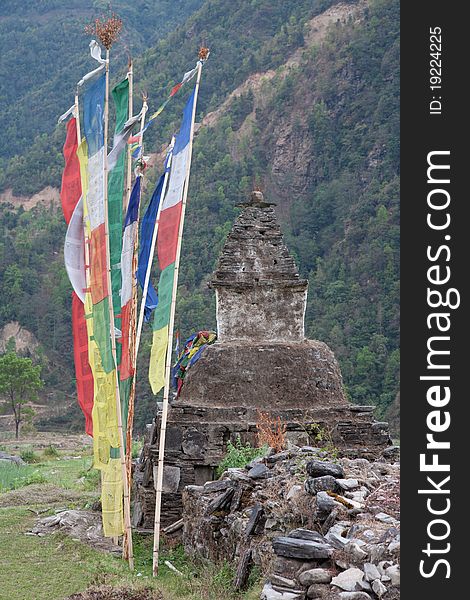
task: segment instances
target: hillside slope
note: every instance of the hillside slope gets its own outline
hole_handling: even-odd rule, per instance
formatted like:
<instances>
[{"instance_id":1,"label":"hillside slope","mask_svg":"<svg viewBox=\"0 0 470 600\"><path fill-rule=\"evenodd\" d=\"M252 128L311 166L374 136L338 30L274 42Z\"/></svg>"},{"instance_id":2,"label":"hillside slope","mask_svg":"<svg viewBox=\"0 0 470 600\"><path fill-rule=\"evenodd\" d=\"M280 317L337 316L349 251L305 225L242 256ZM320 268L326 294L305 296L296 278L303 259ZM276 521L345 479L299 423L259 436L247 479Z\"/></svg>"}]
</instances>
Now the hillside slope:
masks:
<instances>
[{"instance_id":1,"label":"hillside slope","mask_svg":"<svg viewBox=\"0 0 470 600\"><path fill-rule=\"evenodd\" d=\"M183 251L177 323L183 337L196 329L216 326L214 300L206 282L237 212L235 205L244 199L256 181L276 203L288 244L310 284L306 322L308 335L328 342L340 360L348 393L353 401L379 404L379 414L385 414L398 389L399 343L398 300L398 39L399 9L397 0L374 0L358 2L300 1L273 5L267 0L255 0L234 5L227 0L208 0L183 24L135 62L138 79L156 107L165 96L169 85L194 63L194 53L202 39L213 51L204 72L198 114L202 126L196 138ZM17 321L34 333L45 349L49 388L58 401L73 396L68 285L63 269L61 253L65 229L58 208L38 206L27 212L5 204L0 206L0 225L5 234L0 243L0 322ZM59 183L61 160L59 149L64 130L57 128L49 140L34 144L30 152L8 167L8 181L17 193L33 193ZM149 132L147 147L158 151L174 129L187 92L176 98ZM142 348L137 416L140 426L152 415L154 402L144 376L148 353L145 339ZM65 368L71 380L62 376Z\"/></svg>"},{"instance_id":2,"label":"hillside slope","mask_svg":"<svg viewBox=\"0 0 470 600\"><path fill-rule=\"evenodd\" d=\"M310 285L306 322L308 335L329 342L340 361L348 392L353 402L378 404L382 416L397 394L399 379L399 154L398 69L398 2L384 0L341 6L342 20L334 20L326 35L309 37L295 62L289 59L274 72L258 73L252 84L219 108L215 124L209 114L207 128L202 128L196 143L190 207L191 223L187 230L183 252L186 267L181 275L187 291L180 298L180 317L183 331L203 325L212 313L198 264L213 266L224 237L235 215L234 205L248 192L255 177L269 198L277 203L287 241ZM195 322L190 315L204 314L204 321ZM212 240L201 247L200 240Z\"/></svg>"}]
</instances>

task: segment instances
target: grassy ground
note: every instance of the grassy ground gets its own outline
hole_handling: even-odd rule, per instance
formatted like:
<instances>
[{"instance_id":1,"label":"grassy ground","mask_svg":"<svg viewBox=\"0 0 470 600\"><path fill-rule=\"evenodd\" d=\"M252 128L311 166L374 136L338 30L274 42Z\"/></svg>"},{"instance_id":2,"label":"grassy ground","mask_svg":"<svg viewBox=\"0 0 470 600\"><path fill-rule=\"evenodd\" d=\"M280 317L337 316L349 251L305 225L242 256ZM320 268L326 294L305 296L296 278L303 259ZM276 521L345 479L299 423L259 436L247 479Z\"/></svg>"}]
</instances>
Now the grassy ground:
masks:
<instances>
[{"instance_id":1,"label":"grassy ground","mask_svg":"<svg viewBox=\"0 0 470 600\"><path fill-rule=\"evenodd\" d=\"M233 572L229 565L197 564L186 557L181 547L163 549L159 577L157 581L151 577L152 563L152 538L135 535L134 542L136 569L132 575L121 558L98 551L59 533L39 537L25 534L33 527L38 512L44 517L58 509L84 507L99 496L98 481L94 470L90 470L91 458L88 448L74 458L65 456L65 450L53 458L44 456L44 449L32 448L40 461L21 468L0 464L0 489L7 490L0 493L0 600L61 600L74 593L80 592L92 585L104 585L138 587L144 585L161 592L163 600L242 600L258 600L261 588L255 581L248 592L241 594L233 593L232 586ZM171 572L163 563L167 559L183 573L182 577ZM18 447L16 454L20 454L22 448ZM25 486L32 478L33 483Z\"/></svg>"},{"instance_id":2,"label":"grassy ground","mask_svg":"<svg viewBox=\"0 0 470 600\"><path fill-rule=\"evenodd\" d=\"M99 479L99 473L91 468L92 458L86 457L71 458L66 460L59 458L47 459L37 463L33 462L24 466L18 466L12 463L0 463L0 493L23 487L30 484L51 483L61 488L80 491L91 491L95 489Z\"/></svg>"}]
</instances>

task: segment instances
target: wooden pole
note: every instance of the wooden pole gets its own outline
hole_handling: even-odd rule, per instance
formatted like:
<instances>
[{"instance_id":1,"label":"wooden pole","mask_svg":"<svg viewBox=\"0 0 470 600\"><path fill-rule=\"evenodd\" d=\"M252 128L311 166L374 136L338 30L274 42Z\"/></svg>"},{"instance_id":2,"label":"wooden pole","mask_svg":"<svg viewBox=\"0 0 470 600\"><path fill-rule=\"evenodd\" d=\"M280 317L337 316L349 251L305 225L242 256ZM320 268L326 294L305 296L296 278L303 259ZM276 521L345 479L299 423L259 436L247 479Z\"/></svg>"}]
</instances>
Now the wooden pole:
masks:
<instances>
[{"instance_id":1,"label":"wooden pole","mask_svg":"<svg viewBox=\"0 0 470 600\"><path fill-rule=\"evenodd\" d=\"M163 477L164 456L169 397L172 353L172 347L178 278L185 213L189 182L196 107L201 75L202 69L202 62L198 61L198 66L197 79L196 83L190 134L188 163L183 195L181 217L178 236L173 285L168 336L168 342L165 367L165 381L160 433L157 476L156 489L156 500L154 530L153 561L153 575L155 578L158 574L158 567L161 519L161 508Z\"/></svg>"},{"instance_id":2,"label":"wooden pole","mask_svg":"<svg viewBox=\"0 0 470 600\"><path fill-rule=\"evenodd\" d=\"M132 153L128 144L127 147L127 163L126 186L125 194L123 196L123 222L126 215L132 189ZM129 57L127 78L129 83L128 96L128 119L132 118L133 114L133 63L131 58ZM128 561L129 558L129 546L127 532L125 532L123 539L123 558ZM128 449L127 442L127 434L126 437L126 470L129 493L129 503L130 501L130 494L131 486L127 456Z\"/></svg>"},{"instance_id":3,"label":"wooden pole","mask_svg":"<svg viewBox=\"0 0 470 600\"><path fill-rule=\"evenodd\" d=\"M75 105L74 112L76 122L77 144L80 145L81 141L80 117L79 110L79 99L78 88L77 88L75 93L74 104Z\"/></svg>"},{"instance_id":4,"label":"wooden pole","mask_svg":"<svg viewBox=\"0 0 470 600\"><path fill-rule=\"evenodd\" d=\"M139 240L138 236L139 216L138 212L137 219L132 268L133 279L132 288L132 294L131 313L129 333L129 348L131 355L132 364L134 367L134 373L129 398L128 414L126 432L126 474L130 496L131 492L132 476L132 438L135 397L136 375L136 353L135 349L136 343L136 324L137 302L137 281L135 275L137 271L137 252ZM145 97L143 103L140 130L141 147L140 156L143 154L143 132L148 106ZM132 157L130 154L129 162L131 165ZM142 181L141 183L140 194L142 194Z\"/></svg>"},{"instance_id":5,"label":"wooden pole","mask_svg":"<svg viewBox=\"0 0 470 600\"><path fill-rule=\"evenodd\" d=\"M135 395L136 391L137 367L137 359L141 336L144 316L145 304L149 283L158 229L158 223L161 210L161 206L166 190L169 173L168 169L164 175L161 195L161 199L157 213L156 221L153 233L151 248L146 273L141 304L137 329L135 329L135 320L133 324L134 328L134 346L133 357L134 373L130 398L129 407L129 414L131 414L131 400L132 402L132 414L134 410ZM132 422L128 420L127 443L131 443L132 433ZM127 453L126 456L129 482L131 479L131 457ZM135 302L137 302L137 285L135 288ZM171 164L171 156L167 166ZM171 149L174 142L174 137L172 142Z\"/></svg>"},{"instance_id":6,"label":"wooden pole","mask_svg":"<svg viewBox=\"0 0 470 600\"><path fill-rule=\"evenodd\" d=\"M132 188L132 154L130 144L127 147L127 165L126 188L126 192L124 196L123 207L123 214L125 215L127 210ZM129 60L129 70L127 75L129 83L128 119L130 119L133 115L133 63L131 57Z\"/></svg>"},{"instance_id":7,"label":"wooden pole","mask_svg":"<svg viewBox=\"0 0 470 600\"><path fill-rule=\"evenodd\" d=\"M130 501L125 458L120 394L117 367L114 311L112 297L109 233L108 210L108 161L107 157L108 145L109 109L109 49L106 52L106 80L105 95L104 118L104 164L103 168L104 178L104 212L107 268L108 302L109 307L110 329L112 356L114 361L116 386L115 391L118 428L120 457L123 482L124 524L125 536L127 541L129 566L132 571L134 567L130 509Z\"/></svg>"}]
</instances>

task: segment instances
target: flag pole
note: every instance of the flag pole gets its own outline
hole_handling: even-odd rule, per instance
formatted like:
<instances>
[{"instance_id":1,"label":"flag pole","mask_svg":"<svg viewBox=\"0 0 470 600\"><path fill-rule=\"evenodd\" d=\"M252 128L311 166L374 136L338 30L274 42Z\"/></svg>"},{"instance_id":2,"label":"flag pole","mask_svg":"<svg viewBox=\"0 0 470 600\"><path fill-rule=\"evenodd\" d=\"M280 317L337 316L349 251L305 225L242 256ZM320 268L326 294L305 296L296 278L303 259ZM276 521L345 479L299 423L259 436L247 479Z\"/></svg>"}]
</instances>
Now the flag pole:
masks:
<instances>
[{"instance_id":1,"label":"flag pole","mask_svg":"<svg viewBox=\"0 0 470 600\"><path fill-rule=\"evenodd\" d=\"M107 270L108 300L110 324L111 350L115 369L115 380L116 384L115 391L118 428L120 457L123 482L123 497L125 540L127 539L129 568L133 571L134 565L131 524L130 515L130 502L125 459L120 393L117 368L115 330L114 311L112 299L111 269L110 262L109 224L108 219L108 160L107 156L108 150L109 106L109 62L110 52L108 47L106 50L106 66L104 120L104 162L103 166L104 182L104 212Z\"/></svg>"},{"instance_id":2,"label":"flag pole","mask_svg":"<svg viewBox=\"0 0 470 600\"><path fill-rule=\"evenodd\" d=\"M74 110L76 122L77 144L80 145L81 141L80 119L79 110L79 99L78 86L76 89L74 100Z\"/></svg>"},{"instance_id":3,"label":"flag pole","mask_svg":"<svg viewBox=\"0 0 470 600\"><path fill-rule=\"evenodd\" d=\"M161 206L166 192L169 175L169 167L171 163L171 157L170 157L164 177L161 194L161 198L157 212L153 233L147 268L145 278L141 303L137 328L135 335L134 352L134 374L130 398L134 404L136 389L137 367L137 360L140 343L143 324L145 308L145 304L149 285L151 270L156 242L158 229L159 217L161 210ZM128 471L128 476L130 481L131 467L130 459L126 455ZM127 437L128 443L132 433L128 427ZM173 136L170 150L173 146L175 140Z\"/></svg>"},{"instance_id":4,"label":"flag pole","mask_svg":"<svg viewBox=\"0 0 470 600\"><path fill-rule=\"evenodd\" d=\"M132 437L135 397L136 375L136 360L137 356L136 347L136 328L137 296L137 283L135 275L137 271L137 250L139 242L138 235L138 229L139 219L137 215L136 236L134 242L134 250L132 268L133 279L132 286L131 323L129 331L130 341L129 347L132 354L132 359L131 363L134 368L133 380L129 397L128 414L126 429L126 474L130 496L131 485L132 481ZM140 135L141 149L139 155L140 159L143 155L143 134L146 114L148 109L147 99L144 94L143 99L142 113L140 125ZM132 154L129 146L129 164L132 169ZM142 193L142 184L140 190L140 196ZM140 176L143 177L143 168Z\"/></svg>"},{"instance_id":5,"label":"flag pole","mask_svg":"<svg viewBox=\"0 0 470 600\"><path fill-rule=\"evenodd\" d=\"M125 215L127 210L132 188L132 154L130 146L128 146L127 151L127 165L126 188L126 193L123 200L123 214ZM127 76L129 83L128 117L130 119L133 115L133 62L131 57L129 57L128 70Z\"/></svg>"},{"instance_id":6,"label":"flag pole","mask_svg":"<svg viewBox=\"0 0 470 600\"><path fill-rule=\"evenodd\" d=\"M125 218L132 190L132 153L129 146L127 146L127 162L126 185L126 190L123 199L123 216ZM133 118L133 62L131 57L129 54L127 79L129 83L128 98L128 119ZM130 502L130 491L131 485L130 476L130 472L128 464L128 444L130 443L126 431L126 475L128 483L129 497L129 504ZM124 536L123 545L123 558L128 560L129 556L129 549L127 531Z\"/></svg>"},{"instance_id":7,"label":"flag pole","mask_svg":"<svg viewBox=\"0 0 470 600\"><path fill-rule=\"evenodd\" d=\"M156 501L154 527L153 562L153 575L155 578L158 574L159 546L160 542L161 508L165 444L169 397L171 368L173 346L172 342L173 336L179 266L181 251L182 239L189 182L196 108L203 62L199 59L196 83L190 134L190 144L187 169L182 201L182 209L178 237L173 284L168 335L168 341L165 366L165 382L163 400L163 406L161 420L156 488Z\"/></svg>"}]
</instances>

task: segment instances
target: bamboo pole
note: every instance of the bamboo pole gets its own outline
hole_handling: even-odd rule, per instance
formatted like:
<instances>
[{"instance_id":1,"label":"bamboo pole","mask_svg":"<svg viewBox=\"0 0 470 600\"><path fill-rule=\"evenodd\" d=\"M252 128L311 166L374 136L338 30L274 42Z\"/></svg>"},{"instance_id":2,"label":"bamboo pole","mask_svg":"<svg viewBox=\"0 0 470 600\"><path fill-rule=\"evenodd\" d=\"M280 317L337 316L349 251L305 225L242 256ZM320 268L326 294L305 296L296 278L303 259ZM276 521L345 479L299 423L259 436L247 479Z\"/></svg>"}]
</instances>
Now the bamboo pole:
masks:
<instances>
[{"instance_id":1,"label":"bamboo pole","mask_svg":"<svg viewBox=\"0 0 470 600\"><path fill-rule=\"evenodd\" d=\"M75 92L74 105L75 106L74 110L76 122L77 144L80 145L81 141L80 117L79 110L79 98L78 87Z\"/></svg>"},{"instance_id":2,"label":"bamboo pole","mask_svg":"<svg viewBox=\"0 0 470 600\"><path fill-rule=\"evenodd\" d=\"M137 283L135 275L137 271L137 252L139 240L138 236L139 216L138 212L137 219L132 268L132 273L134 277L132 287L131 319L129 331L129 347L132 358L132 364L134 367L134 374L129 399L128 413L126 431L126 474L129 492L129 498L131 494L132 474L132 439L135 397L136 373L136 357L137 355L135 350L136 334L137 291ZM148 108L145 96L143 99L142 113L140 125L140 134L141 146L140 157L143 153L143 132L145 123L145 119ZM131 166L132 157L130 153L129 162ZM140 196L142 193L142 184L140 190ZM127 549L124 545L125 551L127 557Z\"/></svg>"},{"instance_id":3,"label":"bamboo pole","mask_svg":"<svg viewBox=\"0 0 470 600\"><path fill-rule=\"evenodd\" d=\"M108 143L109 111L109 59L110 53L108 48L106 54L106 80L105 95L104 118L104 163L103 167L104 181L104 212L107 270L108 298L110 325L111 347L115 370L115 379L116 407L118 427L120 457L122 473L123 483L124 525L128 548L128 558L130 570L134 569L132 536L130 513L130 502L125 457L120 394L117 367L114 312L112 297L111 270L110 261L109 227L108 216L108 161L107 157Z\"/></svg>"},{"instance_id":4,"label":"bamboo pole","mask_svg":"<svg viewBox=\"0 0 470 600\"><path fill-rule=\"evenodd\" d=\"M135 335L134 342L134 350L133 354L134 358L134 373L130 399L130 406L135 400L137 369L137 359L141 336L145 309L145 303L147 295L156 241L157 237L159 217L161 210L161 205L166 192L167 185L169 174L169 169L167 169L164 175L164 179L162 187L160 204L157 213L150 251L149 259L146 272L140 309L137 330L135 330L135 321L134 324L134 331ZM128 444L132 436L132 422L128 423L127 440ZM129 479L130 478L131 466L130 458L126 455ZM168 158L167 168L171 163L171 157ZM173 137L169 152L175 142ZM135 290L137 302L137 284ZM135 408L132 405L132 410Z\"/></svg>"},{"instance_id":5,"label":"bamboo pole","mask_svg":"<svg viewBox=\"0 0 470 600\"><path fill-rule=\"evenodd\" d=\"M127 165L126 188L126 192L124 196L123 203L123 214L125 215L127 210L132 188L132 152L129 144L127 147ZM127 75L129 83L128 119L133 117L133 63L131 58L129 58L128 75Z\"/></svg>"},{"instance_id":6,"label":"bamboo pole","mask_svg":"<svg viewBox=\"0 0 470 600\"><path fill-rule=\"evenodd\" d=\"M132 189L132 154L129 144L127 147L127 163L126 186L125 194L123 196L123 214L124 220L126 216ZM133 118L133 63L131 58L129 57L127 78L129 83L128 95L128 119ZM128 483L129 495L129 503L130 501L130 495L131 485L128 462L128 446L127 433L126 436L126 474ZM129 548L127 532L125 532L123 539L123 558L128 560L129 556Z\"/></svg>"},{"instance_id":7,"label":"bamboo pole","mask_svg":"<svg viewBox=\"0 0 470 600\"><path fill-rule=\"evenodd\" d=\"M172 351L172 347L178 278L185 213L189 182L196 107L202 69L202 61L199 61L196 83L190 134L188 163L183 194L181 218L179 227L172 295L168 336L168 342L165 367L165 381L160 433L157 476L156 489L156 502L154 528L153 563L153 575L155 578L158 574L158 563L159 555L161 508L165 443L166 435L166 426L168 414L168 407L170 383Z\"/></svg>"}]
</instances>

